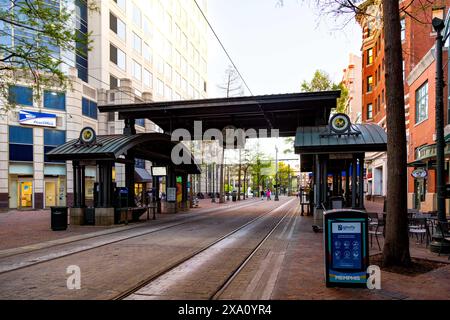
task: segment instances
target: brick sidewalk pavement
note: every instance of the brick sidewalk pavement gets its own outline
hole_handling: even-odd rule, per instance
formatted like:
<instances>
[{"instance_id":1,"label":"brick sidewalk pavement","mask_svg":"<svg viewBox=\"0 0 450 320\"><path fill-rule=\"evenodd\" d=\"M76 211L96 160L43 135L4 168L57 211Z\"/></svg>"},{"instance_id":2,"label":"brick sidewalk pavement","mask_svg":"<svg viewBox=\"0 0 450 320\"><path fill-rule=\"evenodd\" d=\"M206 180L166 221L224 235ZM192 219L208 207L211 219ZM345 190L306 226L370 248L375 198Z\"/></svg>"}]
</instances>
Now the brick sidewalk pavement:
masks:
<instances>
[{"instance_id":1,"label":"brick sidewalk pavement","mask_svg":"<svg viewBox=\"0 0 450 320\"><path fill-rule=\"evenodd\" d=\"M51 215L50 210L36 210L30 211L10 210L9 212L0 212L0 250L10 249L50 241L88 234L105 230L114 230L124 225L104 226L81 226L69 225L66 231L52 231L50 223ZM212 203L210 199L200 199L198 208L194 208L189 211L181 212L176 214L185 214L188 212L194 213L205 210L216 208L223 208L232 205L243 204L249 200L237 202L228 201L222 204L217 203ZM166 214L161 215L157 215L157 219L165 219L172 215ZM130 223L130 228L137 223ZM144 214L141 219L146 219Z\"/></svg>"}]
</instances>

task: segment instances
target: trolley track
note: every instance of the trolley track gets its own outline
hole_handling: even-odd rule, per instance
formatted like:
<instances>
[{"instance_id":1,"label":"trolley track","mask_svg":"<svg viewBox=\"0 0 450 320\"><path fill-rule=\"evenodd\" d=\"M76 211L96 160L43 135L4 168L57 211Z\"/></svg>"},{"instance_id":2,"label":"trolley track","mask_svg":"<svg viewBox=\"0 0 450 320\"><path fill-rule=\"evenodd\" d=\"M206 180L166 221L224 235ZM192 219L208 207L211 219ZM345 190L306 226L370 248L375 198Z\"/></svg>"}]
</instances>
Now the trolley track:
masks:
<instances>
[{"instance_id":1,"label":"trolley track","mask_svg":"<svg viewBox=\"0 0 450 320\"><path fill-rule=\"evenodd\" d=\"M172 222L164 223L160 226L156 226L151 230L144 230L139 233L139 229L148 227L148 225L112 232L105 234L94 235L94 236L71 241L61 244L57 244L43 248L21 253L13 254L0 257L0 275L17 270L65 257L95 249L109 245L163 231L179 226L207 219L215 215L222 214L226 212L230 212L252 206L259 203L258 201L254 200L249 203L246 203L242 205L225 208L217 212L218 208L207 209L204 211L198 213L202 216L190 217L188 216L176 222ZM24 255L32 255L44 250L73 245L86 240L92 241L93 239L112 236L116 236L121 233L131 233L134 231L138 231L134 234L128 236L126 235L115 239L102 241L96 244L91 244L62 251L50 253L13 263L8 264L7 260Z\"/></svg>"},{"instance_id":2,"label":"trolley track","mask_svg":"<svg viewBox=\"0 0 450 320\"><path fill-rule=\"evenodd\" d=\"M170 272L202 254L216 245L226 240L245 228L255 223L259 220L277 211L281 210L286 206L290 205L295 199L291 199L276 208L272 209L261 214L257 217L235 229L223 236L213 241L207 245L197 250L191 254L175 262L132 287L113 298L115 300L125 299L137 293L140 289L144 288ZM219 298L221 294L229 285L247 264L266 241L280 225L289 214L295 213L298 208L298 204L296 206L287 211L275 224L264 236L243 260L219 286L209 298L210 299L215 299Z\"/></svg>"}]
</instances>

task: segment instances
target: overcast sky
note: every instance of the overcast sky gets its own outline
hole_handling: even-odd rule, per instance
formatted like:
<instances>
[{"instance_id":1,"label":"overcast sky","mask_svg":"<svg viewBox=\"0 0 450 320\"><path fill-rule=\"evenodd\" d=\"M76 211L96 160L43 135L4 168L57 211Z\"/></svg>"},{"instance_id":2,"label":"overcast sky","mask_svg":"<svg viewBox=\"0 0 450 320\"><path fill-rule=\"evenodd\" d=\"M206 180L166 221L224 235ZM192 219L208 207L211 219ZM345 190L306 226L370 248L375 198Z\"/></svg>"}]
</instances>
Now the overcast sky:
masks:
<instances>
[{"instance_id":1,"label":"overcast sky","mask_svg":"<svg viewBox=\"0 0 450 320\"><path fill-rule=\"evenodd\" d=\"M330 18L319 20L316 9L308 5L308 1L296 0L284 0L284 7L277 6L277 0L209 0L207 14L209 20L225 47L236 64L254 95L298 92L301 81L310 79L316 69L324 69L337 82L341 80L343 70L348 63L348 55L352 52L360 55L361 37L361 28L355 23L351 23L343 30L336 30L339 25ZM215 86L223 81L224 71L230 63L217 42L211 35L208 45L209 57L209 92L212 97L225 95Z\"/></svg>"}]
</instances>

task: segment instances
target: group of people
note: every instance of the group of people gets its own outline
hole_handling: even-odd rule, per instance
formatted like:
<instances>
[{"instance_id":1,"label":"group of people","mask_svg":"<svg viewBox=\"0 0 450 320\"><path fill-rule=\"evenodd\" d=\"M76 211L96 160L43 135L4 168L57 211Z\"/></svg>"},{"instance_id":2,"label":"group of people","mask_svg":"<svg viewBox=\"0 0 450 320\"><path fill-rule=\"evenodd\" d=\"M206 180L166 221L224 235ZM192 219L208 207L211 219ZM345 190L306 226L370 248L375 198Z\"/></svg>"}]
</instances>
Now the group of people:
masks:
<instances>
[{"instance_id":1,"label":"group of people","mask_svg":"<svg viewBox=\"0 0 450 320\"><path fill-rule=\"evenodd\" d=\"M264 198L267 198L267 200L271 200L271 191L269 187L266 191L262 190L261 193L261 200L264 200Z\"/></svg>"}]
</instances>

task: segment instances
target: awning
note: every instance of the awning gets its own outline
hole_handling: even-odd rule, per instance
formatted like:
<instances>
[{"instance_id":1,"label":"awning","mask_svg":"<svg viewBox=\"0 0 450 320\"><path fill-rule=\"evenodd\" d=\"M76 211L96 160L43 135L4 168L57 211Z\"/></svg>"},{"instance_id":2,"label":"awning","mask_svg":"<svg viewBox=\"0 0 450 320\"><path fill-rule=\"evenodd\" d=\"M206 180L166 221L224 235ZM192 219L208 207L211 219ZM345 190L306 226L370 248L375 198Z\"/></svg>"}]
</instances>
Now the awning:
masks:
<instances>
[{"instance_id":1,"label":"awning","mask_svg":"<svg viewBox=\"0 0 450 320\"><path fill-rule=\"evenodd\" d=\"M143 168L135 168L134 178L135 182L140 183L152 182L152 177L150 173L145 169Z\"/></svg>"},{"instance_id":2,"label":"awning","mask_svg":"<svg viewBox=\"0 0 450 320\"><path fill-rule=\"evenodd\" d=\"M380 126L373 124L353 124L355 132L361 132L358 134L353 134L349 135L345 134L339 135L326 134L330 131L327 126L302 127L298 127L295 139L295 152L298 154L315 154L346 153L387 151L387 138L386 133Z\"/></svg>"}]
</instances>

